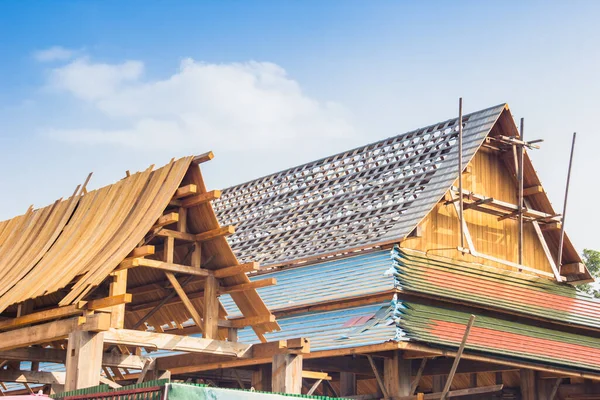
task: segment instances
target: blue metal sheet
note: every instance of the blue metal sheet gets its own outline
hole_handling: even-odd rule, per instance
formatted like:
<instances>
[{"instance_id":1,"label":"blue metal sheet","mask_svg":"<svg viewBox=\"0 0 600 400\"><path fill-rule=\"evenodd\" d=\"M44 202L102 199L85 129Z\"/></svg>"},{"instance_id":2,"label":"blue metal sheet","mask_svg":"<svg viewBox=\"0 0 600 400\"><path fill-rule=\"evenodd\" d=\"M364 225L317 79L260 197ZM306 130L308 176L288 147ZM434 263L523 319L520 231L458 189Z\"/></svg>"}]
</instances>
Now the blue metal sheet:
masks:
<instances>
[{"instance_id":1,"label":"blue metal sheet","mask_svg":"<svg viewBox=\"0 0 600 400\"><path fill-rule=\"evenodd\" d=\"M392 257L389 249L306 266L286 269L267 274L255 276L249 276L251 280L270 278L277 278L277 285L258 289L258 293L271 312L287 308L384 292L394 288L394 278L385 274L392 264ZM230 317L241 315L229 295L222 295L221 300Z\"/></svg>"}]
</instances>

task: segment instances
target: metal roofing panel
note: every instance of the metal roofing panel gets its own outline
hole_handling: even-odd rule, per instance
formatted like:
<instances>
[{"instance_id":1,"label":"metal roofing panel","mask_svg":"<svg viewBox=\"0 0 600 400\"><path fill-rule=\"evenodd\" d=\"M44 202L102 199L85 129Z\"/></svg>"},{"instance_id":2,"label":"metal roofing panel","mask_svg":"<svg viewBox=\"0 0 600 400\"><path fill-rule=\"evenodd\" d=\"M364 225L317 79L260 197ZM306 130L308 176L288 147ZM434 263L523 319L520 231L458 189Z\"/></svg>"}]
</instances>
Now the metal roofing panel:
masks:
<instances>
[{"instance_id":1,"label":"metal roofing panel","mask_svg":"<svg viewBox=\"0 0 600 400\"><path fill-rule=\"evenodd\" d=\"M363 248L387 241L400 239L408 234L444 194L456 178L457 142L457 117L449 120L293 168L226 189L214 205L220 222L236 225L236 233L228 238L235 253L244 261L258 261L264 265L280 265L299 259L312 258L355 248ZM464 164L468 163L505 108L503 104L464 116L463 142Z\"/></svg>"},{"instance_id":2,"label":"metal roofing panel","mask_svg":"<svg viewBox=\"0 0 600 400\"><path fill-rule=\"evenodd\" d=\"M278 319L282 331L269 333L265 335L268 341L305 337L310 339L312 352L316 351L365 346L383 343L402 336L398 334L396 325L393 320L394 315L394 306L387 302L332 311L310 312L286 317ZM250 327L239 331L238 338L240 342L249 343L257 343L257 339ZM361 324L348 326L347 323L355 318L371 316L367 321Z\"/></svg>"},{"instance_id":3,"label":"metal roofing panel","mask_svg":"<svg viewBox=\"0 0 600 400\"><path fill-rule=\"evenodd\" d=\"M560 283L528 274L469 263L465 263L442 257L429 256L417 251L395 248L393 252L397 285L405 291L425 294L447 299L470 303L475 305L500 309L515 313L557 321L568 324L577 324L596 328L600 328L600 301L570 285Z\"/></svg>"},{"instance_id":4,"label":"metal roofing panel","mask_svg":"<svg viewBox=\"0 0 600 400\"><path fill-rule=\"evenodd\" d=\"M391 277L383 275L393 263L389 249L370 253L361 254L351 257L329 261L307 266L286 269L263 275L250 276L251 280L270 278L277 278L277 285L256 289L270 311L334 300L379 293L393 289L395 283ZM228 295L222 295L221 301L230 316L239 315L239 311L235 306Z\"/></svg>"},{"instance_id":5,"label":"metal roofing panel","mask_svg":"<svg viewBox=\"0 0 600 400\"><path fill-rule=\"evenodd\" d=\"M520 323L476 314L476 319L467 341L465 350L479 351L507 358L530 361L559 366L590 370L600 372L600 339L592 337L543 328L534 325ZM411 302L403 304L402 316L397 321L409 339L423 342L455 348L459 346L464 334L465 328L471 314L446 308L427 306Z\"/></svg>"}]
</instances>

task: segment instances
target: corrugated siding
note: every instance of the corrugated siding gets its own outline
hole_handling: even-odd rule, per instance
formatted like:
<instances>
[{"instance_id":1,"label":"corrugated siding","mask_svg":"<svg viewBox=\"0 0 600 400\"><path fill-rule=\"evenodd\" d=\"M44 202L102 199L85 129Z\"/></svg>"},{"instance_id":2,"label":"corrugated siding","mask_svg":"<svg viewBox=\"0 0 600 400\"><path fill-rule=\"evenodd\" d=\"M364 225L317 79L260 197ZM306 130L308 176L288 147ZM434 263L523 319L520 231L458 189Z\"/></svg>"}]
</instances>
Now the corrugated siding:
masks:
<instances>
[{"instance_id":1,"label":"corrugated siding","mask_svg":"<svg viewBox=\"0 0 600 400\"><path fill-rule=\"evenodd\" d=\"M298 259L313 258L334 252L341 252L354 248L363 248L387 241L398 240L406 236L440 199L457 177L456 165L458 153L457 138L458 132L457 117L449 120L374 143L226 189L219 200L213 203L221 224L236 226L236 233L227 239L240 260L261 262L263 266L285 264ZM464 164L469 162L505 108L503 104L464 116L463 142Z\"/></svg>"},{"instance_id":2,"label":"corrugated siding","mask_svg":"<svg viewBox=\"0 0 600 400\"><path fill-rule=\"evenodd\" d=\"M285 269L268 274L250 277L251 280L270 278L277 278L277 285L258 289L259 294L271 312L286 308L384 292L394 288L394 282L392 277L384 274L393 265L390 250L384 250L316 264L308 266ZM221 301L230 316L239 315L239 311L228 295L222 295Z\"/></svg>"},{"instance_id":3,"label":"corrugated siding","mask_svg":"<svg viewBox=\"0 0 600 400\"><path fill-rule=\"evenodd\" d=\"M397 283L404 291L421 293L447 299L470 303L481 306L491 307L562 322L600 328L600 301L568 284L562 284L528 274L516 272L468 263L461 263L452 259L428 256L422 253L396 248L393 252Z\"/></svg>"},{"instance_id":4,"label":"corrugated siding","mask_svg":"<svg viewBox=\"0 0 600 400\"><path fill-rule=\"evenodd\" d=\"M587 336L542 328L533 325L520 323L477 315L466 344L466 349L514 359L532 361L564 367L571 367L596 371L600 370L600 339ZM470 314L449 309L404 302L403 316L397 322L410 339L434 345L441 345L457 348L461 342Z\"/></svg>"},{"instance_id":5,"label":"corrugated siding","mask_svg":"<svg viewBox=\"0 0 600 400\"><path fill-rule=\"evenodd\" d=\"M312 352L316 351L355 347L384 343L402 336L398 334L396 325L394 321L394 306L388 302L333 311L313 312L286 317L277 320L282 328L280 332L273 332L265 335L268 341L305 337L310 339ZM249 343L257 343L258 339L249 327L239 331L238 337L240 342ZM352 321L359 321L360 316L369 319L356 325L349 326Z\"/></svg>"}]
</instances>

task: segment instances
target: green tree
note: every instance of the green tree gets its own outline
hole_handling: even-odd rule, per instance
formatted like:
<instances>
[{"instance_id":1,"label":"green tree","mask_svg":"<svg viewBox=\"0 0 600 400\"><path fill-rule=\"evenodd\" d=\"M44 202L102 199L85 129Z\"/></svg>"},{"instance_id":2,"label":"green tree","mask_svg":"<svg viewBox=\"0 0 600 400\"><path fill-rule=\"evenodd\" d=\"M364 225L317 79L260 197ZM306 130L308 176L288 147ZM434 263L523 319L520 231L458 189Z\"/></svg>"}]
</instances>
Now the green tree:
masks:
<instances>
[{"instance_id":1,"label":"green tree","mask_svg":"<svg viewBox=\"0 0 600 400\"><path fill-rule=\"evenodd\" d=\"M594 250L588 249L584 249L582 257L584 263L590 272L593 277L598 281L600 277L600 252ZM578 288L592 295L597 298L600 298L600 287L596 284L584 284L578 286Z\"/></svg>"}]
</instances>

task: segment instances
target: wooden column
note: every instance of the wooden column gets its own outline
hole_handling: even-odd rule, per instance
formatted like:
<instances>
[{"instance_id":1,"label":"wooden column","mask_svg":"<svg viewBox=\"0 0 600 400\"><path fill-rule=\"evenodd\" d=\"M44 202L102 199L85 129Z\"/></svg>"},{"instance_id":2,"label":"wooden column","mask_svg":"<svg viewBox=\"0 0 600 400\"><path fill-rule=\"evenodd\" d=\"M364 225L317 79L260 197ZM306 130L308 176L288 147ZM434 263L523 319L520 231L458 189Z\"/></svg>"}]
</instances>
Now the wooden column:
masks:
<instances>
[{"instance_id":1,"label":"wooden column","mask_svg":"<svg viewBox=\"0 0 600 400\"><path fill-rule=\"evenodd\" d=\"M400 351L395 351L393 357L384 359L384 383L388 396L392 397L401 396L406 396L410 395L411 385L411 360L402 358Z\"/></svg>"},{"instance_id":2,"label":"wooden column","mask_svg":"<svg viewBox=\"0 0 600 400\"><path fill-rule=\"evenodd\" d=\"M278 393L301 394L302 382L302 374L303 356L295 354L287 354L278 354L273 356L272 369L272 392Z\"/></svg>"},{"instance_id":3,"label":"wooden column","mask_svg":"<svg viewBox=\"0 0 600 400\"><path fill-rule=\"evenodd\" d=\"M356 374L348 372L340 372L340 396L342 397L349 396L353 396L357 394L357 387Z\"/></svg>"},{"instance_id":4,"label":"wooden column","mask_svg":"<svg viewBox=\"0 0 600 400\"><path fill-rule=\"evenodd\" d=\"M253 371L252 375L251 386L257 391L271 391L272 389L271 374L271 365L259 365L257 370Z\"/></svg>"},{"instance_id":5,"label":"wooden column","mask_svg":"<svg viewBox=\"0 0 600 400\"><path fill-rule=\"evenodd\" d=\"M85 388L98 385L102 366L103 346L103 333L81 331L70 332L68 338L68 342L66 362L66 369L65 390L68 391Z\"/></svg>"},{"instance_id":6,"label":"wooden column","mask_svg":"<svg viewBox=\"0 0 600 400\"><path fill-rule=\"evenodd\" d=\"M219 311L218 288L218 280L212 275L206 276L204 291L204 337L208 339L218 339L218 323Z\"/></svg>"},{"instance_id":7,"label":"wooden column","mask_svg":"<svg viewBox=\"0 0 600 400\"><path fill-rule=\"evenodd\" d=\"M520 369L521 387L521 400L537 400L536 375L535 371L526 369Z\"/></svg>"},{"instance_id":8,"label":"wooden column","mask_svg":"<svg viewBox=\"0 0 600 400\"><path fill-rule=\"evenodd\" d=\"M112 273L112 280L110 284L109 293L111 297L113 296L125 294L127 290L127 269L122 270L118 271ZM125 317L126 305L124 304L111 307L111 327L120 329L124 328L124 321Z\"/></svg>"}]
</instances>

